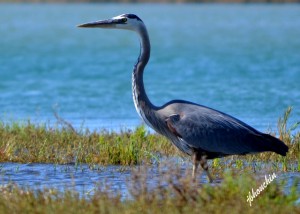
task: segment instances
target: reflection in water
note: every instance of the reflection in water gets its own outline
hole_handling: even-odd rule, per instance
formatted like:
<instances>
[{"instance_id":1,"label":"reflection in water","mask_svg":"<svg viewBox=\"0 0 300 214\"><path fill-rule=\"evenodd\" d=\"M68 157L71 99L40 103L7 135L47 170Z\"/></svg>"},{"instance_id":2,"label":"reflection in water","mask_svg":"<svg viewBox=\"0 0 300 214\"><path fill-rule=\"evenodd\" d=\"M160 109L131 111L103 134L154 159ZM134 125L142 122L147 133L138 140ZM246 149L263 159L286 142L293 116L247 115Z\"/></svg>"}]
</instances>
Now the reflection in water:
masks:
<instances>
[{"instance_id":1,"label":"reflection in water","mask_svg":"<svg viewBox=\"0 0 300 214\"><path fill-rule=\"evenodd\" d=\"M1 184L6 184L11 182L21 186L29 187L33 189L54 188L62 191L68 189L77 191L80 195L92 193L95 188L104 188L104 184L110 184L110 191L117 191L125 195L127 194L126 185L126 181L130 175L130 168L126 168L119 166L97 167L92 168L87 165L80 165L78 166L73 164L67 165L43 164L27 164L5 163L1 165L0 180Z\"/></svg>"},{"instance_id":2,"label":"reflection in water","mask_svg":"<svg viewBox=\"0 0 300 214\"><path fill-rule=\"evenodd\" d=\"M35 164L2 163L0 166L0 184L3 185L10 183L14 183L22 187L28 187L35 190L47 188L56 189L60 191L69 190L74 190L82 196L91 195L97 189L108 191L114 194L121 194L123 198L130 198L130 194L128 190L128 185L132 175L132 171L137 170L143 173L147 173L147 177L146 181L148 188L156 186L159 182L159 178L162 176L166 176L170 170L168 167L160 166L155 164L150 166L136 166L132 167L126 166L91 166L84 164L79 165L69 164L64 165L46 164ZM286 189L288 190L295 180L300 178L300 172L290 172L285 174L278 173L275 181L286 180ZM181 173L185 174L189 173L191 169L191 165L189 161L175 158L171 160L174 164L175 161ZM206 183L207 181L205 174L201 173L200 183ZM216 179L212 185L217 185L222 182L220 179ZM300 184L297 185L300 192ZM262 172L260 176L265 176Z\"/></svg>"},{"instance_id":3,"label":"reflection in water","mask_svg":"<svg viewBox=\"0 0 300 214\"><path fill-rule=\"evenodd\" d=\"M33 163L29 164L9 163L2 163L0 166L0 185L11 183L14 183L22 187L28 187L32 189L54 188L60 191L69 190L75 190L82 196L91 194L98 189L108 191L114 193L120 193L124 198L129 196L128 188L128 184L131 178L132 171L140 168L142 173L147 173L147 183L150 188L157 183L161 174L167 174L168 168L160 166L160 167L156 164L149 166L105 166L90 166L86 164L79 164L81 165L71 164L60 165L52 164L41 164ZM177 163L182 173L189 172L186 169L191 167L190 163L179 158L175 158L170 161ZM203 176L203 182L207 182L204 174Z\"/></svg>"}]
</instances>

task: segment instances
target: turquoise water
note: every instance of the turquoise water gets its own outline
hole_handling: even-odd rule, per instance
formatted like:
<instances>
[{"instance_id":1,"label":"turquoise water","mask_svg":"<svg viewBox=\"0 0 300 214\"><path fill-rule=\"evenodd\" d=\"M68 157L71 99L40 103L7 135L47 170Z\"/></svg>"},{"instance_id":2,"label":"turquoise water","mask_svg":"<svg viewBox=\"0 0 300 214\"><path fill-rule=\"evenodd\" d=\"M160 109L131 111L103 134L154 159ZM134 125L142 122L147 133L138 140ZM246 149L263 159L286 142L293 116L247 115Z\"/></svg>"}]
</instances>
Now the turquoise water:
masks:
<instances>
[{"instance_id":1,"label":"turquoise water","mask_svg":"<svg viewBox=\"0 0 300 214\"><path fill-rule=\"evenodd\" d=\"M142 123L134 109L131 91L131 72L139 51L138 37L132 32L94 29L80 29L75 26L84 22L107 18L124 13L135 13L141 17L147 25L152 43L152 55L145 73L145 84L150 98L154 104L161 105L172 99L185 99L217 109L232 115L263 131L269 127L276 128L277 119L289 105L294 107L291 123L300 119L300 5L208 5L204 4L190 5L148 5L58 4L0 4L0 120L10 121L31 119L36 122L56 122L53 111L57 111L61 117L70 122L76 127L84 126L93 129L118 129L124 127L130 128Z\"/></svg>"}]
</instances>

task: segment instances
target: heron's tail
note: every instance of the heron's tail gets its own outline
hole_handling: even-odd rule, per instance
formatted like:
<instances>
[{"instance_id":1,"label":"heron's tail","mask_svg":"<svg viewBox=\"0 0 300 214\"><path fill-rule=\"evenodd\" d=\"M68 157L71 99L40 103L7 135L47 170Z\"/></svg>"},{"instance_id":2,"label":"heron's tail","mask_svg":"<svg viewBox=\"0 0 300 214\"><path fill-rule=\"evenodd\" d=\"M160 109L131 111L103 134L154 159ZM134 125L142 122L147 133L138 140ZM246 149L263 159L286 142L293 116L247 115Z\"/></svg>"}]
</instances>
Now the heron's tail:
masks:
<instances>
[{"instance_id":1,"label":"heron's tail","mask_svg":"<svg viewBox=\"0 0 300 214\"><path fill-rule=\"evenodd\" d=\"M286 156L286 154L288 151L288 146L283 143L285 142L283 142L277 138L272 136L268 134L263 134L264 142L264 143L266 147L266 151L272 151L283 156Z\"/></svg>"}]
</instances>

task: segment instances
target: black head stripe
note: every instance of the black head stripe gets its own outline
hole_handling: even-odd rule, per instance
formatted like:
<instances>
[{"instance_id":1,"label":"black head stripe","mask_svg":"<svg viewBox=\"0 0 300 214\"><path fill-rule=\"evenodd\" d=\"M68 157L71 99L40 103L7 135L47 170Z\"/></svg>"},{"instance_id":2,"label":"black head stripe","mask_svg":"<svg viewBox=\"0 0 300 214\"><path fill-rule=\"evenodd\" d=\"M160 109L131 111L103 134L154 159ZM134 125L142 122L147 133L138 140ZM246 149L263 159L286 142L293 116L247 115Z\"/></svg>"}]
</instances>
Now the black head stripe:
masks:
<instances>
[{"instance_id":1,"label":"black head stripe","mask_svg":"<svg viewBox=\"0 0 300 214\"><path fill-rule=\"evenodd\" d=\"M136 19L142 22L142 21L139 17L134 14L126 14L126 18L127 17L131 19Z\"/></svg>"}]
</instances>

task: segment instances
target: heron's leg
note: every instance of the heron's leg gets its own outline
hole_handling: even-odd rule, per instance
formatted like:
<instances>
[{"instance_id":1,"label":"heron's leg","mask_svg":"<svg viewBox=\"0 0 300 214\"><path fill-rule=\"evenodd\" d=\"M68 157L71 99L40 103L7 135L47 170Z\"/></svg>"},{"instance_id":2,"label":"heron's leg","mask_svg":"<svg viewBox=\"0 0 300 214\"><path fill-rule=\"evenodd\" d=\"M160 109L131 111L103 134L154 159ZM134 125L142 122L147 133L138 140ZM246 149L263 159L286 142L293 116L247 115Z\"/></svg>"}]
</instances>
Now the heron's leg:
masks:
<instances>
[{"instance_id":1,"label":"heron's leg","mask_svg":"<svg viewBox=\"0 0 300 214\"><path fill-rule=\"evenodd\" d=\"M194 152L192 156L193 165L193 169L192 174L193 181L196 181L196 174L199 163L199 159L198 154L197 152Z\"/></svg>"},{"instance_id":2,"label":"heron's leg","mask_svg":"<svg viewBox=\"0 0 300 214\"><path fill-rule=\"evenodd\" d=\"M206 157L207 159L206 155L202 155L204 156L201 156L200 163L201 166L205 171L206 172L209 179L209 182L212 183L213 179L209 172L208 167L207 161Z\"/></svg>"}]
</instances>

